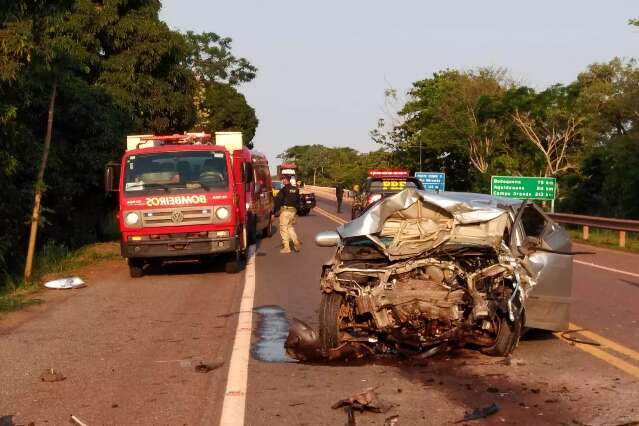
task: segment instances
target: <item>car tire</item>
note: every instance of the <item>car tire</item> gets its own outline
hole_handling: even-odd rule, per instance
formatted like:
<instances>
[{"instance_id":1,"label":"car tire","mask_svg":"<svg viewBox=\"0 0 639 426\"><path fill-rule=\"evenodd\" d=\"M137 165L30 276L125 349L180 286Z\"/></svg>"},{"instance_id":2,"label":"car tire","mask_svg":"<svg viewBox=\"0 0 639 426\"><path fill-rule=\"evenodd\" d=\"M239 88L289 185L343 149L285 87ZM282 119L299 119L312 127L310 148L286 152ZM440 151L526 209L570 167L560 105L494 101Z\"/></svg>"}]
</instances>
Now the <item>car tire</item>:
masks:
<instances>
[{"instance_id":1,"label":"car tire","mask_svg":"<svg viewBox=\"0 0 639 426\"><path fill-rule=\"evenodd\" d=\"M319 312L319 337L322 351L327 351L340 345L339 330L339 326L341 321L340 314L341 308L345 301L344 295L335 291L330 293L322 293Z\"/></svg>"},{"instance_id":2,"label":"car tire","mask_svg":"<svg viewBox=\"0 0 639 426\"><path fill-rule=\"evenodd\" d=\"M128 263L130 276L132 278L140 278L140 277L144 276L144 263L142 260L134 259L128 259Z\"/></svg>"},{"instance_id":3,"label":"car tire","mask_svg":"<svg viewBox=\"0 0 639 426\"><path fill-rule=\"evenodd\" d=\"M493 346L481 348L481 352L487 355L493 356L504 357L510 355L517 346L522 334L523 326L523 313L520 318L513 323L504 315L499 315L499 330Z\"/></svg>"}]
</instances>

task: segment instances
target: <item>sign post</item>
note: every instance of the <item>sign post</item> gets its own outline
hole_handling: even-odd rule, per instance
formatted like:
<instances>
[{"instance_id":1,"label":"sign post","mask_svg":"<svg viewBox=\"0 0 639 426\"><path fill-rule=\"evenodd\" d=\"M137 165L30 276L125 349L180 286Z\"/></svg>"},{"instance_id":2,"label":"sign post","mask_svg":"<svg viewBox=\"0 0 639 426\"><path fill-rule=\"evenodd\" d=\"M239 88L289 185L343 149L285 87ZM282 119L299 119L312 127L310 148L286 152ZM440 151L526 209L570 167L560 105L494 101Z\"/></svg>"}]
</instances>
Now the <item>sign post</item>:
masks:
<instances>
[{"instance_id":1,"label":"sign post","mask_svg":"<svg viewBox=\"0 0 639 426\"><path fill-rule=\"evenodd\" d=\"M445 191L445 173L437 172L416 172L414 177L420 180L425 190L438 191Z\"/></svg>"},{"instance_id":2,"label":"sign post","mask_svg":"<svg viewBox=\"0 0 639 426\"><path fill-rule=\"evenodd\" d=\"M550 177L532 177L510 176L491 176L491 195L507 197L508 198L542 200L550 200L554 211L554 201L556 197L557 189L556 178Z\"/></svg>"}]
</instances>

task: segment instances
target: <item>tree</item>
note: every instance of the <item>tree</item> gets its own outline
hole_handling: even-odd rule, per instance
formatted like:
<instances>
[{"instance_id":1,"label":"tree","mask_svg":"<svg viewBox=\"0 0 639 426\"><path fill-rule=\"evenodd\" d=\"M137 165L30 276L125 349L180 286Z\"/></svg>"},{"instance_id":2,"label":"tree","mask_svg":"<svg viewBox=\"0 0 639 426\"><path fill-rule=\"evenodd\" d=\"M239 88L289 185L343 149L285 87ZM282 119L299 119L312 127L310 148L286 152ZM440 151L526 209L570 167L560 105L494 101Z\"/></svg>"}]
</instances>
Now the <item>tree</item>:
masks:
<instances>
[{"instance_id":1,"label":"tree","mask_svg":"<svg viewBox=\"0 0 639 426\"><path fill-rule=\"evenodd\" d=\"M543 171L543 176L556 176L576 168L575 155L578 150L578 146L581 141L580 129L584 119L575 110L576 94L573 87L556 85L533 97L527 112L517 109L512 115L513 120L526 137L543 155L545 162L545 167Z\"/></svg>"},{"instance_id":2,"label":"tree","mask_svg":"<svg viewBox=\"0 0 639 426\"><path fill-rule=\"evenodd\" d=\"M212 82L223 83L233 86L252 81L256 77L257 69L247 59L235 57L231 52L232 39L228 37L223 37L211 32L206 32L199 34L189 31L184 34L187 45L186 65L193 70L197 80L205 83Z\"/></svg>"},{"instance_id":3,"label":"tree","mask_svg":"<svg viewBox=\"0 0 639 426\"><path fill-rule=\"evenodd\" d=\"M256 77L257 69L247 59L235 57L231 52L232 39L209 32L199 34L189 31L183 35L187 48L185 62L186 66L193 72L196 80L196 91L194 102L197 116L196 127L202 129L210 131L235 129L245 131L245 143L249 144L253 138L258 122L253 108L249 106L244 97L235 88L242 83L250 82Z\"/></svg>"},{"instance_id":4,"label":"tree","mask_svg":"<svg viewBox=\"0 0 639 426\"><path fill-rule=\"evenodd\" d=\"M587 124L584 129L585 136L591 144L602 138L608 138L625 134L639 122L639 70L635 59L625 61L616 57L607 63L596 63L589 66L587 70L579 74L575 83L579 93L576 106L582 113Z\"/></svg>"},{"instance_id":5,"label":"tree","mask_svg":"<svg viewBox=\"0 0 639 426\"><path fill-rule=\"evenodd\" d=\"M215 82L210 82L206 85L201 107L206 113L201 123L197 125L197 129L213 133L217 131L241 131L243 134L243 139L245 144L250 146L253 139L259 122L256 116L255 110L248 104L244 96L238 92L235 88L229 85Z\"/></svg>"},{"instance_id":6,"label":"tree","mask_svg":"<svg viewBox=\"0 0 639 426\"><path fill-rule=\"evenodd\" d=\"M381 120L378 124L378 129L371 132L372 139L386 146L400 162L407 162L415 170L420 169L421 161L416 163L415 158L424 158L426 168L430 170L444 170L456 179L449 179L449 182L457 181L460 189L468 189L469 175L469 166L474 168L482 176L489 172L494 157L502 151L507 137L505 129L504 116L494 113L494 99L500 97L512 84L505 71L500 69L481 68L475 71L446 70L433 74L433 77L415 82L408 94L409 98L399 113L402 118L396 126L385 132L379 130L386 126L386 120Z\"/></svg>"},{"instance_id":7,"label":"tree","mask_svg":"<svg viewBox=\"0 0 639 426\"><path fill-rule=\"evenodd\" d=\"M40 240L74 247L100 238L100 218L108 215L111 199L105 199L101 186L101 172L105 162L122 155L124 135L135 132L171 132L191 129L196 119L194 100L197 86L196 73L189 63L190 47L183 34L170 30L159 18L160 2L156 0L34 0L3 1L0 10L0 184L11 196L0 200L0 276L24 268L24 258L7 254L18 251L27 251L28 239L23 229L25 218L37 216L33 224ZM251 115L244 114L242 120L253 133L257 120L242 96L233 91L231 105L243 103L256 122L250 125ZM230 54L230 40L224 40L226 56L208 58L210 66ZM239 82L250 78L238 70L229 74L231 80ZM47 132L47 111L52 107L51 131ZM37 191L42 207L36 207L34 200ZM217 79L219 84L229 84L230 80ZM56 95L51 103L54 83ZM49 141L48 156L46 146L42 141ZM228 61L219 69L228 69Z\"/></svg>"}]
</instances>

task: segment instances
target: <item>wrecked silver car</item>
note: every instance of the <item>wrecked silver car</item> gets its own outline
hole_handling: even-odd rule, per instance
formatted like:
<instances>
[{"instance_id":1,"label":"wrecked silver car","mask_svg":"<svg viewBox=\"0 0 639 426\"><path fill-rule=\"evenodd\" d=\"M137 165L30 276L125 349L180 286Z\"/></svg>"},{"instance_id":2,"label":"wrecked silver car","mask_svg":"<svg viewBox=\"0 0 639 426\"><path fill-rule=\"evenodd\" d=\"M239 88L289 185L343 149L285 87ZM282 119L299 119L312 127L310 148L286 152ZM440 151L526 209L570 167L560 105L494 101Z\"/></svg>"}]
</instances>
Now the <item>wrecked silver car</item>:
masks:
<instances>
[{"instance_id":1,"label":"wrecked silver car","mask_svg":"<svg viewBox=\"0 0 639 426\"><path fill-rule=\"evenodd\" d=\"M352 352L354 346L359 354L378 351L382 348L399 352L433 354L443 347L471 345L490 355L507 356L517 345L524 326L554 330L567 329L572 271L570 241L566 233L533 203L481 194L445 192L439 194L407 189L374 205L358 218L337 228L317 235L316 243L321 246L337 246L336 255L324 266L320 284L322 293L319 317L319 352L329 358L337 358L339 353ZM289 343L289 352L295 355L295 348Z\"/></svg>"}]
</instances>

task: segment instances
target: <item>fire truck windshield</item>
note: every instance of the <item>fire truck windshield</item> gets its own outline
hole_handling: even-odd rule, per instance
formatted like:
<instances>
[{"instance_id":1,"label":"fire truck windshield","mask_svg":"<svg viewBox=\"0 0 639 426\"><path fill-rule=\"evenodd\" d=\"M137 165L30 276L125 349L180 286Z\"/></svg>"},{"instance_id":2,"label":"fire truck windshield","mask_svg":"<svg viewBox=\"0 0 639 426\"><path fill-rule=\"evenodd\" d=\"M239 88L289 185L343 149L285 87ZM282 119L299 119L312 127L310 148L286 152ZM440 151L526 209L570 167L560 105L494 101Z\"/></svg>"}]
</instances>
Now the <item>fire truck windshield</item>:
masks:
<instances>
[{"instance_id":1,"label":"fire truck windshield","mask_svg":"<svg viewBox=\"0 0 639 426\"><path fill-rule=\"evenodd\" d=\"M186 152L170 152L150 154L132 155L127 158L124 185L125 192L132 193L179 190L181 192L228 191L228 173L226 156L223 152L198 151Z\"/></svg>"}]
</instances>

